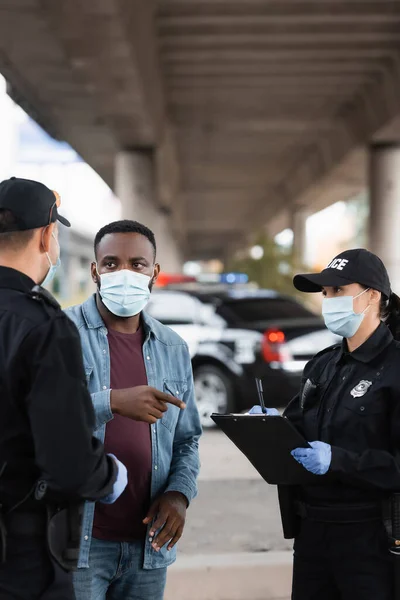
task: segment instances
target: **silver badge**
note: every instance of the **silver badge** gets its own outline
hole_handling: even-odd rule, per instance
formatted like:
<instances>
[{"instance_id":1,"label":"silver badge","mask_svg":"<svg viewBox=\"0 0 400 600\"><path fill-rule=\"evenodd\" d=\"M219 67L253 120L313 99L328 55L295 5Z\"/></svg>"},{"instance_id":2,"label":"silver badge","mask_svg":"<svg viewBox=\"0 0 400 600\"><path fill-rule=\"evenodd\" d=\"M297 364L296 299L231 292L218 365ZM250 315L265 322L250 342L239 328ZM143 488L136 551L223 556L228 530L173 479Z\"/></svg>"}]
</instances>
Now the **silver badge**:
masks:
<instances>
[{"instance_id":1,"label":"silver badge","mask_svg":"<svg viewBox=\"0 0 400 600\"><path fill-rule=\"evenodd\" d=\"M362 397L368 390L372 383L371 381L363 380L350 391L351 395L355 398Z\"/></svg>"}]
</instances>

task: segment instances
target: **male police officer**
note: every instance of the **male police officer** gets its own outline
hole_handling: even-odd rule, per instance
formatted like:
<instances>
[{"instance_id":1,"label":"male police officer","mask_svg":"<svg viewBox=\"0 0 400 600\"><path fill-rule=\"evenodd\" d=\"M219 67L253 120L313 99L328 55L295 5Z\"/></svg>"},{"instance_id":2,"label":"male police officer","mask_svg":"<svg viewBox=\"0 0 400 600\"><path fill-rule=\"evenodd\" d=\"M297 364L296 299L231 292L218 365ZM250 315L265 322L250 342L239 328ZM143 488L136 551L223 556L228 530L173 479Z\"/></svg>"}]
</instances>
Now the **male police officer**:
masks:
<instances>
[{"instance_id":1,"label":"male police officer","mask_svg":"<svg viewBox=\"0 0 400 600\"><path fill-rule=\"evenodd\" d=\"M38 485L39 480L45 481L53 496L65 504L77 503L83 499L100 499L108 496L108 501L116 500L116 483L125 469L120 463L104 454L103 446L92 437L94 417L90 396L86 387L79 336L72 322L65 316L52 296L37 284L49 283L59 262L59 247L57 239L57 220L69 227L69 222L58 214L59 196L39 182L12 178L0 184L0 535L0 600L25 599L67 600L74 598L70 576L54 559L61 553L56 536L54 547L48 549L46 538L49 494L43 494L46 484Z\"/></svg>"}]
</instances>

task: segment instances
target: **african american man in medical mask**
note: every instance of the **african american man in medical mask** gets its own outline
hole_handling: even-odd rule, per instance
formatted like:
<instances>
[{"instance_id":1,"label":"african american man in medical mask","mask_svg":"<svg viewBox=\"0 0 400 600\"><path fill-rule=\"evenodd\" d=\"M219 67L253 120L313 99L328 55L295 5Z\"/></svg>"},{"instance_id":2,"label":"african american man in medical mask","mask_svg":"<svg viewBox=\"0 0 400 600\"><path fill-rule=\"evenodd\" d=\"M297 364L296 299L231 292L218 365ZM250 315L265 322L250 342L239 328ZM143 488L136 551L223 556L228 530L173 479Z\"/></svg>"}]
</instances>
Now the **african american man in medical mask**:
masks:
<instances>
[{"instance_id":1,"label":"african american man in medical mask","mask_svg":"<svg viewBox=\"0 0 400 600\"><path fill-rule=\"evenodd\" d=\"M81 337L87 380L97 418L97 436L104 441L107 451L118 456L128 469L128 487L113 506L87 504L84 517L80 563L80 568L75 577L76 600L162 600L164 592L167 566L175 561L177 543L182 534L187 508L196 493L196 480L199 468L198 441L201 431L195 400L190 355L185 342L170 329L143 312L160 269L156 261L156 243L154 235L148 228L134 221L125 220L109 224L100 230L95 239L95 259L91 272L98 292L83 304L68 310L68 315L77 325Z\"/></svg>"}]
</instances>

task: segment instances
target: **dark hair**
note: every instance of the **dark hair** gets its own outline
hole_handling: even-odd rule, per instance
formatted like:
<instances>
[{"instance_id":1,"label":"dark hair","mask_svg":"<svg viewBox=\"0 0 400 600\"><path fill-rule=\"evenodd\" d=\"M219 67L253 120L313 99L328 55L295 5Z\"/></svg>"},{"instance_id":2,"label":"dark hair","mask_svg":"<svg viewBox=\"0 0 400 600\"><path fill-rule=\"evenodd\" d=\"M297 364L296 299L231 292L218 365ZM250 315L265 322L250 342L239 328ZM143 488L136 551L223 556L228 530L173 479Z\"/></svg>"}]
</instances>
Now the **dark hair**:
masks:
<instances>
[{"instance_id":1,"label":"dark hair","mask_svg":"<svg viewBox=\"0 0 400 600\"><path fill-rule=\"evenodd\" d=\"M392 292L389 299L382 295L380 306L380 317L386 324L391 332L393 336L396 340L400 340L400 298L396 294Z\"/></svg>"},{"instance_id":2,"label":"dark hair","mask_svg":"<svg viewBox=\"0 0 400 600\"><path fill-rule=\"evenodd\" d=\"M34 234L34 230L21 230L18 221L11 211L7 209L0 209L0 250L6 250L10 248L16 249L20 249L27 245L31 240Z\"/></svg>"},{"instance_id":3,"label":"dark hair","mask_svg":"<svg viewBox=\"0 0 400 600\"><path fill-rule=\"evenodd\" d=\"M97 249L99 244L104 237L109 234L124 233L137 233L146 237L152 245L154 249L154 259L156 255L156 242L154 233L146 226L136 221L130 220L120 220L109 224L100 229L98 233L96 234L94 242L94 252L97 259Z\"/></svg>"}]
</instances>

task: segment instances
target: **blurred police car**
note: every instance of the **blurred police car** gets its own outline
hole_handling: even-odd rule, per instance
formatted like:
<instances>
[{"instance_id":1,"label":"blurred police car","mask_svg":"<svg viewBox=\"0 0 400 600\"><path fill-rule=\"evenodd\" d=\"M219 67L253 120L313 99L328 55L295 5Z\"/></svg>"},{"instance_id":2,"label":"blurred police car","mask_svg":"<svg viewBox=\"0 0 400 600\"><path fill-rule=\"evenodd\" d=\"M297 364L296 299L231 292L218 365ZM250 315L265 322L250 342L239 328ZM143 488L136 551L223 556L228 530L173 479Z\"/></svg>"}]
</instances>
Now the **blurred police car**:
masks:
<instances>
[{"instance_id":1,"label":"blurred police car","mask_svg":"<svg viewBox=\"0 0 400 600\"><path fill-rule=\"evenodd\" d=\"M292 298L269 290L209 288L195 286L189 290L154 290L146 312L176 331L188 344L192 358L196 396L203 427L213 426L210 416L213 412L239 412L247 409L258 402L255 381L255 377L262 378L266 405L273 407L284 407L299 390L302 371L306 363L315 354L339 339L326 329L322 320Z\"/></svg>"}]
</instances>

